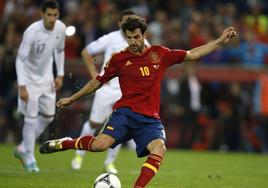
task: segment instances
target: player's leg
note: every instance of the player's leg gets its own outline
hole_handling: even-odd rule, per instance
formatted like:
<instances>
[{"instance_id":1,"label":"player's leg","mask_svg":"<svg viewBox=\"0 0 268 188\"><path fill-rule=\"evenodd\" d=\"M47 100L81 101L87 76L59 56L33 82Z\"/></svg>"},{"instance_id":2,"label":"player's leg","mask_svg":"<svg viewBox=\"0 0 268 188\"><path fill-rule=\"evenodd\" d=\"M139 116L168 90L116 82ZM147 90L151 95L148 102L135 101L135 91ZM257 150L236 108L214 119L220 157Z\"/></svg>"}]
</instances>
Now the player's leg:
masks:
<instances>
[{"instance_id":1,"label":"player's leg","mask_svg":"<svg viewBox=\"0 0 268 188\"><path fill-rule=\"evenodd\" d=\"M112 146L115 142L116 138L120 138L121 134L125 134L126 127L120 127L120 126L115 130L117 131L112 131L109 129L114 129L109 125L111 125L110 120L103 128L103 133L101 133L96 137L89 135L84 136L73 139L69 137L54 140L50 140L42 144L39 149L39 152L43 154L52 153L60 151L63 151L71 149L80 150L85 150L93 152L100 152L105 150ZM114 118L112 114L111 119L115 121L115 120L120 122L120 119L115 116ZM110 130L105 132L104 133L105 130Z\"/></svg>"},{"instance_id":2,"label":"player's leg","mask_svg":"<svg viewBox=\"0 0 268 188\"><path fill-rule=\"evenodd\" d=\"M75 152L75 156L72 160L71 163L71 168L75 170L79 170L81 167L83 160L83 158L86 152L85 150L76 150ZM96 129L91 127L90 125L91 125L89 121L86 121L83 125L82 130L80 134L80 136L93 135L95 134Z\"/></svg>"},{"instance_id":3,"label":"player's leg","mask_svg":"<svg viewBox=\"0 0 268 188\"><path fill-rule=\"evenodd\" d=\"M42 134L47 126L53 121L54 117L55 116L48 116L42 115L38 115L38 119L37 124L34 128L35 130L35 140ZM23 141L17 146L17 150L21 152L25 152L24 142Z\"/></svg>"},{"instance_id":4,"label":"player's leg","mask_svg":"<svg viewBox=\"0 0 268 188\"><path fill-rule=\"evenodd\" d=\"M54 83L51 83L51 85L46 85L38 87L35 87L35 92L32 91L32 95L35 95L37 91L38 95L38 96L35 101L35 104L37 104L37 109L36 113L38 114L37 118L37 122L35 122L35 126L32 128L34 132L34 139L33 137L34 143L32 153L31 153L34 159L35 159L34 154L34 147L36 139L40 136L49 124L53 121L56 107L55 105L56 99L56 94L54 89L52 89ZM38 170L39 172L39 169L36 164L36 159L29 168L33 168ZM28 145L25 141L24 144L27 150Z\"/></svg>"},{"instance_id":5,"label":"player's leg","mask_svg":"<svg viewBox=\"0 0 268 188\"><path fill-rule=\"evenodd\" d=\"M34 155L35 139L35 126L36 126L38 122L38 118L36 117L24 117L24 125L22 130L22 134L23 142L25 150L26 157L24 162L26 170L29 171L38 172L39 170L39 169L36 164L36 160ZM17 158L16 154L15 152L15 155Z\"/></svg>"},{"instance_id":6,"label":"player's leg","mask_svg":"<svg viewBox=\"0 0 268 188\"><path fill-rule=\"evenodd\" d=\"M157 172L159 168L165 152L166 150L166 148L163 140L161 139L156 139L154 140L148 144L147 148L150 152L150 153L147 158L141 169L140 175L139 176L135 183L135 184L134 188L141 188L145 187L154 176Z\"/></svg>"},{"instance_id":7,"label":"player's leg","mask_svg":"<svg viewBox=\"0 0 268 188\"><path fill-rule=\"evenodd\" d=\"M94 152L99 152L104 151L109 148L113 143L114 145L115 140L114 138L108 135L104 134L101 134L96 137L89 135L80 137L73 139L69 137L62 138L60 139L50 140L42 144L39 149L40 153L44 154L51 153L68 150L72 149L79 150L84 150Z\"/></svg>"},{"instance_id":8,"label":"player's leg","mask_svg":"<svg viewBox=\"0 0 268 188\"><path fill-rule=\"evenodd\" d=\"M140 174L135 183L134 188L142 188L146 186L151 180L157 172L159 168L165 152L166 151L165 142L165 135L163 127L161 123L157 124L154 124L157 126L148 126L143 129L140 130L144 133L140 136L136 137L135 141L137 145L138 156L141 157L145 155L149 154L141 169ZM146 148L144 149L143 150L145 144Z\"/></svg>"},{"instance_id":9,"label":"player's leg","mask_svg":"<svg viewBox=\"0 0 268 188\"><path fill-rule=\"evenodd\" d=\"M39 149L39 152L44 154L57 152L59 151L63 151L71 149L81 150L85 150L93 152L100 152L105 150L109 148L110 147L115 147L116 145L121 143L121 138L125 136L126 135L128 131L127 126L127 119L125 115L114 112L111 117L109 121L107 123L103 128L100 134L96 137L89 135L81 137L74 139L67 137L59 139L54 140L50 140L42 144Z\"/></svg>"},{"instance_id":10,"label":"player's leg","mask_svg":"<svg viewBox=\"0 0 268 188\"><path fill-rule=\"evenodd\" d=\"M35 127L37 126L38 122L38 117L37 119L38 111L38 99L40 95L40 93L37 89L30 86L27 86L27 87L29 98L28 102L26 103L19 98L18 99L18 111L24 115L24 123L22 131L22 140L21 144L17 147L15 148L14 152L14 156L20 160L27 171L36 172L40 171L36 164L36 160L34 156L35 136Z\"/></svg>"}]
</instances>

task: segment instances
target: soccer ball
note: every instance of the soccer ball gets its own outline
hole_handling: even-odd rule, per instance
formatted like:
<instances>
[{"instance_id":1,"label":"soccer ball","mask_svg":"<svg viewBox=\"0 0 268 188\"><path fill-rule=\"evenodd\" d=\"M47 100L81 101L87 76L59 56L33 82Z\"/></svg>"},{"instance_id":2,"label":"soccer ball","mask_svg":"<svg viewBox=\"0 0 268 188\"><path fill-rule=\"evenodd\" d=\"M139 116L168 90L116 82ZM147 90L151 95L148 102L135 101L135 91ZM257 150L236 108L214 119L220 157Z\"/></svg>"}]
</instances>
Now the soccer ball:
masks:
<instances>
[{"instance_id":1,"label":"soccer ball","mask_svg":"<svg viewBox=\"0 0 268 188\"><path fill-rule=\"evenodd\" d=\"M99 175L96 179L94 184L94 188L121 188L121 183L117 176L116 176L113 174L107 173L106 173Z\"/></svg>"}]
</instances>

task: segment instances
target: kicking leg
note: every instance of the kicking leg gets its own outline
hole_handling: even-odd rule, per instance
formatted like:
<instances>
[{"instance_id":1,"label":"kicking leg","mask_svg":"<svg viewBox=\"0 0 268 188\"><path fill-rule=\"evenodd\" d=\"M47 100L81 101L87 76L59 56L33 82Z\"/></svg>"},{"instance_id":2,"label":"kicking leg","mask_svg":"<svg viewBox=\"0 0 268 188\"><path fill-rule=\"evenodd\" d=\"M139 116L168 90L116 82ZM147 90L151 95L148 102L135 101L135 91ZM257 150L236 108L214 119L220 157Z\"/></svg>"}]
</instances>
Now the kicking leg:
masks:
<instances>
[{"instance_id":1,"label":"kicking leg","mask_svg":"<svg viewBox=\"0 0 268 188\"><path fill-rule=\"evenodd\" d=\"M42 144L39 149L39 152L43 154L52 153L60 151L63 151L71 149L81 150L85 150L93 152L99 152L103 151L107 149L115 142L114 138L108 135L102 134L101 133L98 137L94 137L89 135L87 136L80 137L75 139L68 137L63 138L54 140L50 140Z\"/></svg>"}]
</instances>

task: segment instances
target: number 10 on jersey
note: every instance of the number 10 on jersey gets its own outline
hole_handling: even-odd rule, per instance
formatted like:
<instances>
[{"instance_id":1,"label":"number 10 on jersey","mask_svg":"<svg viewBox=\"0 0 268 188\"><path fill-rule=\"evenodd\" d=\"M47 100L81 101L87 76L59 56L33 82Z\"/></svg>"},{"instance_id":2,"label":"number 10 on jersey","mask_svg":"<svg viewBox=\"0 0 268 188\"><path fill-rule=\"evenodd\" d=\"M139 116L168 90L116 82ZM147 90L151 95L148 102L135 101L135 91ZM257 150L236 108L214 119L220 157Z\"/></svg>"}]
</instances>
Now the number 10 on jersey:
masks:
<instances>
[{"instance_id":1,"label":"number 10 on jersey","mask_svg":"<svg viewBox=\"0 0 268 188\"><path fill-rule=\"evenodd\" d=\"M149 68L146 66L144 67L140 67L140 70L143 77L145 76L149 76L150 74Z\"/></svg>"}]
</instances>

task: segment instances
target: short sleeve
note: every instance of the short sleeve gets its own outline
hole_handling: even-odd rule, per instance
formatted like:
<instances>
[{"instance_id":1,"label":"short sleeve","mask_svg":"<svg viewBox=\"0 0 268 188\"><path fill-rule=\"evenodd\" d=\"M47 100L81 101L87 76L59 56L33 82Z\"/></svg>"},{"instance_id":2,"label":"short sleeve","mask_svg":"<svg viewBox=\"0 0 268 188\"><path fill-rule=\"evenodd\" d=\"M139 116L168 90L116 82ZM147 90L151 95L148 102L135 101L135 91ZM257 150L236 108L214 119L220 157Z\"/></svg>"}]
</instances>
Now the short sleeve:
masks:
<instances>
[{"instance_id":1,"label":"short sleeve","mask_svg":"<svg viewBox=\"0 0 268 188\"><path fill-rule=\"evenodd\" d=\"M107 34L108 35L105 35L90 43L86 46L87 51L92 55L98 54L104 52L107 46L108 45L109 45L111 39L111 35Z\"/></svg>"},{"instance_id":2,"label":"short sleeve","mask_svg":"<svg viewBox=\"0 0 268 188\"><path fill-rule=\"evenodd\" d=\"M179 64L179 63L183 62L184 59L187 53L187 51L183 50L176 49L172 50L168 48L164 48L163 46L162 50L164 51L164 62L163 60L164 64L168 67L171 66L175 64Z\"/></svg>"}]
</instances>

